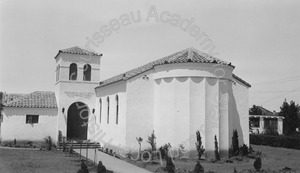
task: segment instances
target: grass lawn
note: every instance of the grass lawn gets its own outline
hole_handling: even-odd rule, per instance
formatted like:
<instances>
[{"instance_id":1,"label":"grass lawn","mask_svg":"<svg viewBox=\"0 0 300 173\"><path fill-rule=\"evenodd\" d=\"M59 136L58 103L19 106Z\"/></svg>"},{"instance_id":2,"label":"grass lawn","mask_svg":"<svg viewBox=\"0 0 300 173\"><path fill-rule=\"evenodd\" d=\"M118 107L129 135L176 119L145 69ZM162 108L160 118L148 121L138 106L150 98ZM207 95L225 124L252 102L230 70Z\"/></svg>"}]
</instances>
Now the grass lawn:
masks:
<instances>
[{"instance_id":1,"label":"grass lawn","mask_svg":"<svg viewBox=\"0 0 300 173\"><path fill-rule=\"evenodd\" d=\"M68 156L68 154L60 151L45 151L35 150L13 149L0 149L0 173L32 173L36 172L41 173L75 173L79 170L81 162L80 163L79 158L74 155ZM95 169L93 169L89 172L95 172Z\"/></svg>"},{"instance_id":2,"label":"grass lawn","mask_svg":"<svg viewBox=\"0 0 300 173\"><path fill-rule=\"evenodd\" d=\"M279 173L283 168L287 167L291 168L300 172L300 150L288 149L282 148L278 148L266 146L251 145L255 151L262 151L262 167L261 169L274 171ZM238 172L246 172L246 169L250 169L254 170L253 164L255 159L246 158L241 161L236 160L232 163L226 163L225 160L221 161L218 163L213 163L206 161L200 161L201 164L204 168L205 172L212 171L220 173L225 173L227 172L232 173L235 167ZM174 162L177 172L185 172L189 170L193 170L197 160L176 160L175 158ZM144 168L154 172L164 173L162 167L165 167L165 161L162 166L159 164L154 165L149 163L145 163L141 161L136 162L128 161L130 162Z\"/></svg>"}]
</instances>

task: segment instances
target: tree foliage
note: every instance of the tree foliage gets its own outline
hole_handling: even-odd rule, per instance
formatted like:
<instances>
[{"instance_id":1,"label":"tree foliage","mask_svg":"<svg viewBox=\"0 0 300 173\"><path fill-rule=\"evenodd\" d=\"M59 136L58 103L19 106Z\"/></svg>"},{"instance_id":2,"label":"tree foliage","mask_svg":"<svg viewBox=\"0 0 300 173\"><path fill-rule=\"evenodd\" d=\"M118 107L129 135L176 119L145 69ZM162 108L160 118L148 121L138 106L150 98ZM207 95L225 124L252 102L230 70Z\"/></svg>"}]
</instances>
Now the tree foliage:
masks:
<instances>
[{"instance_id":1,"label":"tree foliage","mask_svg":"<svg viewBox=\"0 0 300 173\"><path fill-rule=\"evenodd\" d=\"M297 127L299 127L300 123L300 119L299 117L300 113L300 109L299 105L294 102L295 101L290 101L290 103L287 102L286 99L285 99L281 107L280 106L281 112L280 110L279 115L285 117L285 118L283 121L283 130L284 134L288 134L287 135L295 133Z\"/></svg>"},{"instance_id":2,"label":"tree foliage","mask_svg":"<svg viewBox=\"0 0 300 173\"><path fill-rule=\"evenodd\" d=\"M260 106L253 105L251 109L250 107L249 114L252 115L263 115L263 114L260 108L258 107Z\"/></svg>"},{"instance_id":3,"label":"tree foliage","mask_svg":"<svg viewBox=\"0 0 300 173\"><path fill-rule=\"evenodd\" d=\"M217 137L215 134L215 143L214 141L215 147L215 158L216 160L220 160L220 157L218 145Z\"/></svg>"},{"instance_id":4,"label":"tree foliage","mask_svg":"<svg viewBox=\"0 0 300 173\"><path fill-rule=\"evenodd\" d=\"M196 131L197 142L195 143L198 154L198 158L200 161L202 154L203 154L205 150L202 144L202 139L199 131Z\"/></svg>"},{"instance_id":5,"label":"tree foliage","mask_svg":"<svg viewBox=\"0 0 300 173\"><path fill-rule=\"evenodd\" d=\"M152 151L151 156L151 160L153 160L154 154L154 153L156 150L156 137L154 133L154 129L152 133L149 137L148 135L148 140L147 141L151 146L151 153Z\"/></svg>"},{"instance_id":6,"label":"tree foliage","mask_svg":"<svg viewBox=\"0 0 300 173\"><path fill-rule=\"evenodd\" d=\"M239 146L238 133L236 129L234 130L233 130L232 145L232 150L231 148L232 154L230 155L234 156L237 156L239 153Z\"/></svg>"}]
</instances>

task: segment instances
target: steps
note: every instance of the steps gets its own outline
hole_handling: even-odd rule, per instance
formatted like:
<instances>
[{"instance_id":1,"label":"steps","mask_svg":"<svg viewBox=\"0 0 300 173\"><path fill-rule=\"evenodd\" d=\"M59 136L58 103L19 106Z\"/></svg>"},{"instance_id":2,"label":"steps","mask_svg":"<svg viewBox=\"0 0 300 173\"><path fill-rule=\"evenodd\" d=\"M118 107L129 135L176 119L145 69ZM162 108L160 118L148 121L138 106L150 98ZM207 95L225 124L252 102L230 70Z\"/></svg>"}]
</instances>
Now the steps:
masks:
<instances>
[{"instance_id":1,"label":"steps","mask_svg":"<svg viewBox=\"0 0 300 173\"><path fill-rule=\"evenodd\" d=\"M70 148L72 146L73 149L92 149L99 148L101 147L100 143L94 142L81 142L83 143L73 142L68 141L64 143L66 144L63 144L63 142L59 142L58 145L58 149L63 149L63 145L66 145L65 146L65 148Z\"/></svg>"}]
</instances>

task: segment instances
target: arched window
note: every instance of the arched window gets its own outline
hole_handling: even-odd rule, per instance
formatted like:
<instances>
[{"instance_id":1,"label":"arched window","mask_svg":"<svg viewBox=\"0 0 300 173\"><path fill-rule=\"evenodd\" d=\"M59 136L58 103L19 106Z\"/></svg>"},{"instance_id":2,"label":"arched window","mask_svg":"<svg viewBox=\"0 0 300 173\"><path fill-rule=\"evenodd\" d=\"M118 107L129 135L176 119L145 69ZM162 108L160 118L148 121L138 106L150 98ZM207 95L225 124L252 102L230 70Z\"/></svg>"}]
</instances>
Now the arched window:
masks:
<instances>
[{"instance_id":1,"label":"arched window","mask_svg":"<svg viewBox=\"0 0 300 173\"><path fill-rule=\"evenodd\" d=\"M77 80L77 65L75 63L71 63L73 64L70 64L69 71L69 80Z\"/></svg>"},{"instance_id":2,"label":"arched window","mask_svg":"<svg viewBox=\"0 0 300 173\"><path fill-rule=\"evenodd\" d=\"M107 122L109 125L109 110L110 104L109 97L107 97Z\"/></svg>"},{"instance_id":3,"label":"arched window","mask_svg":"<svg viewBox=\"0 0 300 173\"><path fill-rule=\"evenodd\" d=\"M102 99L100 97L99 103L100 103L99 116L99 123L101 123L102 109Z\"/></svg>"},{"instance_id":4,"label":"arched window","mask_svg":"<svg viewBox=\"0 0 300 173\"><path fill-rule=\"evenodd\" d=\"M83 72L83 81L91 81L91 66L89 64L85 64L87 65L84 65Z\"/></svg>"},{"instance_id":5,"label":"arched window","mask_svg":"<svg viewBox=\"0 0 300 173\"><path fill-rule=\"evenodd\" d=\"M118 124L118 120L119 108L119 98L117 94L115 100L116 98L116 124Z\"/></svg>"}]
</instances>

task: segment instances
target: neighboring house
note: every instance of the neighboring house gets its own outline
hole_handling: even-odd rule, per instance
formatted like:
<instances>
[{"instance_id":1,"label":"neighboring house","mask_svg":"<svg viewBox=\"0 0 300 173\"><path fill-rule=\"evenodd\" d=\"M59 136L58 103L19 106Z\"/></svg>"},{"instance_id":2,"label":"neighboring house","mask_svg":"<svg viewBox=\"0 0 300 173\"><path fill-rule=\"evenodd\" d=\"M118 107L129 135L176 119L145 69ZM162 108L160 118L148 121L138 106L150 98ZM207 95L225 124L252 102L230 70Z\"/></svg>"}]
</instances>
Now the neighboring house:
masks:
<instances>
[{"instance_id":1,"label":"neighboring house","mask_svg":"<svg viewBox=\"0 0 300 173\"><path fill-rule=\"evenodd\" d=\"M239 143L249 145L248 89L252 86L232 73L235 68L232 64L191 48L186 49L111 78L100 82L100 61L102 54L91 52L78 47L74 47L60 50L55 57L56 65L56 75L55 92L35 92L29 95L21 94L4 94L4 101L3 120L1 124L1 131L2 140L40 140L49 135L57 142L58 131L61 131L62 135L68 139L90 140L99 142L108 149L137 151L139 147L135 137L141 137L146 140L154 130L156 137L157 148L169 142L176 151L180 144L184 145L189 157L196 157L195 146L196 139L195 135L197 130L201 132L206 158L214 158L214 136L217 135L221 157L228 157L231 144L233 130L237 129L239 136ZM148 144L142 147L149 148ZM125 62L130 63L130 59Z\"/></svg>"},{"instance_id":2,"label":"neighboring house","mask_svg":"<svg viewBox=\"0 0 300 173\"><path fill-rule=\"evenodd\" d=\"M266 131L266 129L273 131L277 131L279 135L280 134L283 134L283 121L284 117L280 116L278 116L278 113L274 112L272 112L260 106L257 106L259 110L260 109L262 115L249 115L249 120L252 131L249 132L251 133L258 134L265 133Z\"/></svg>"}]
</instances>

